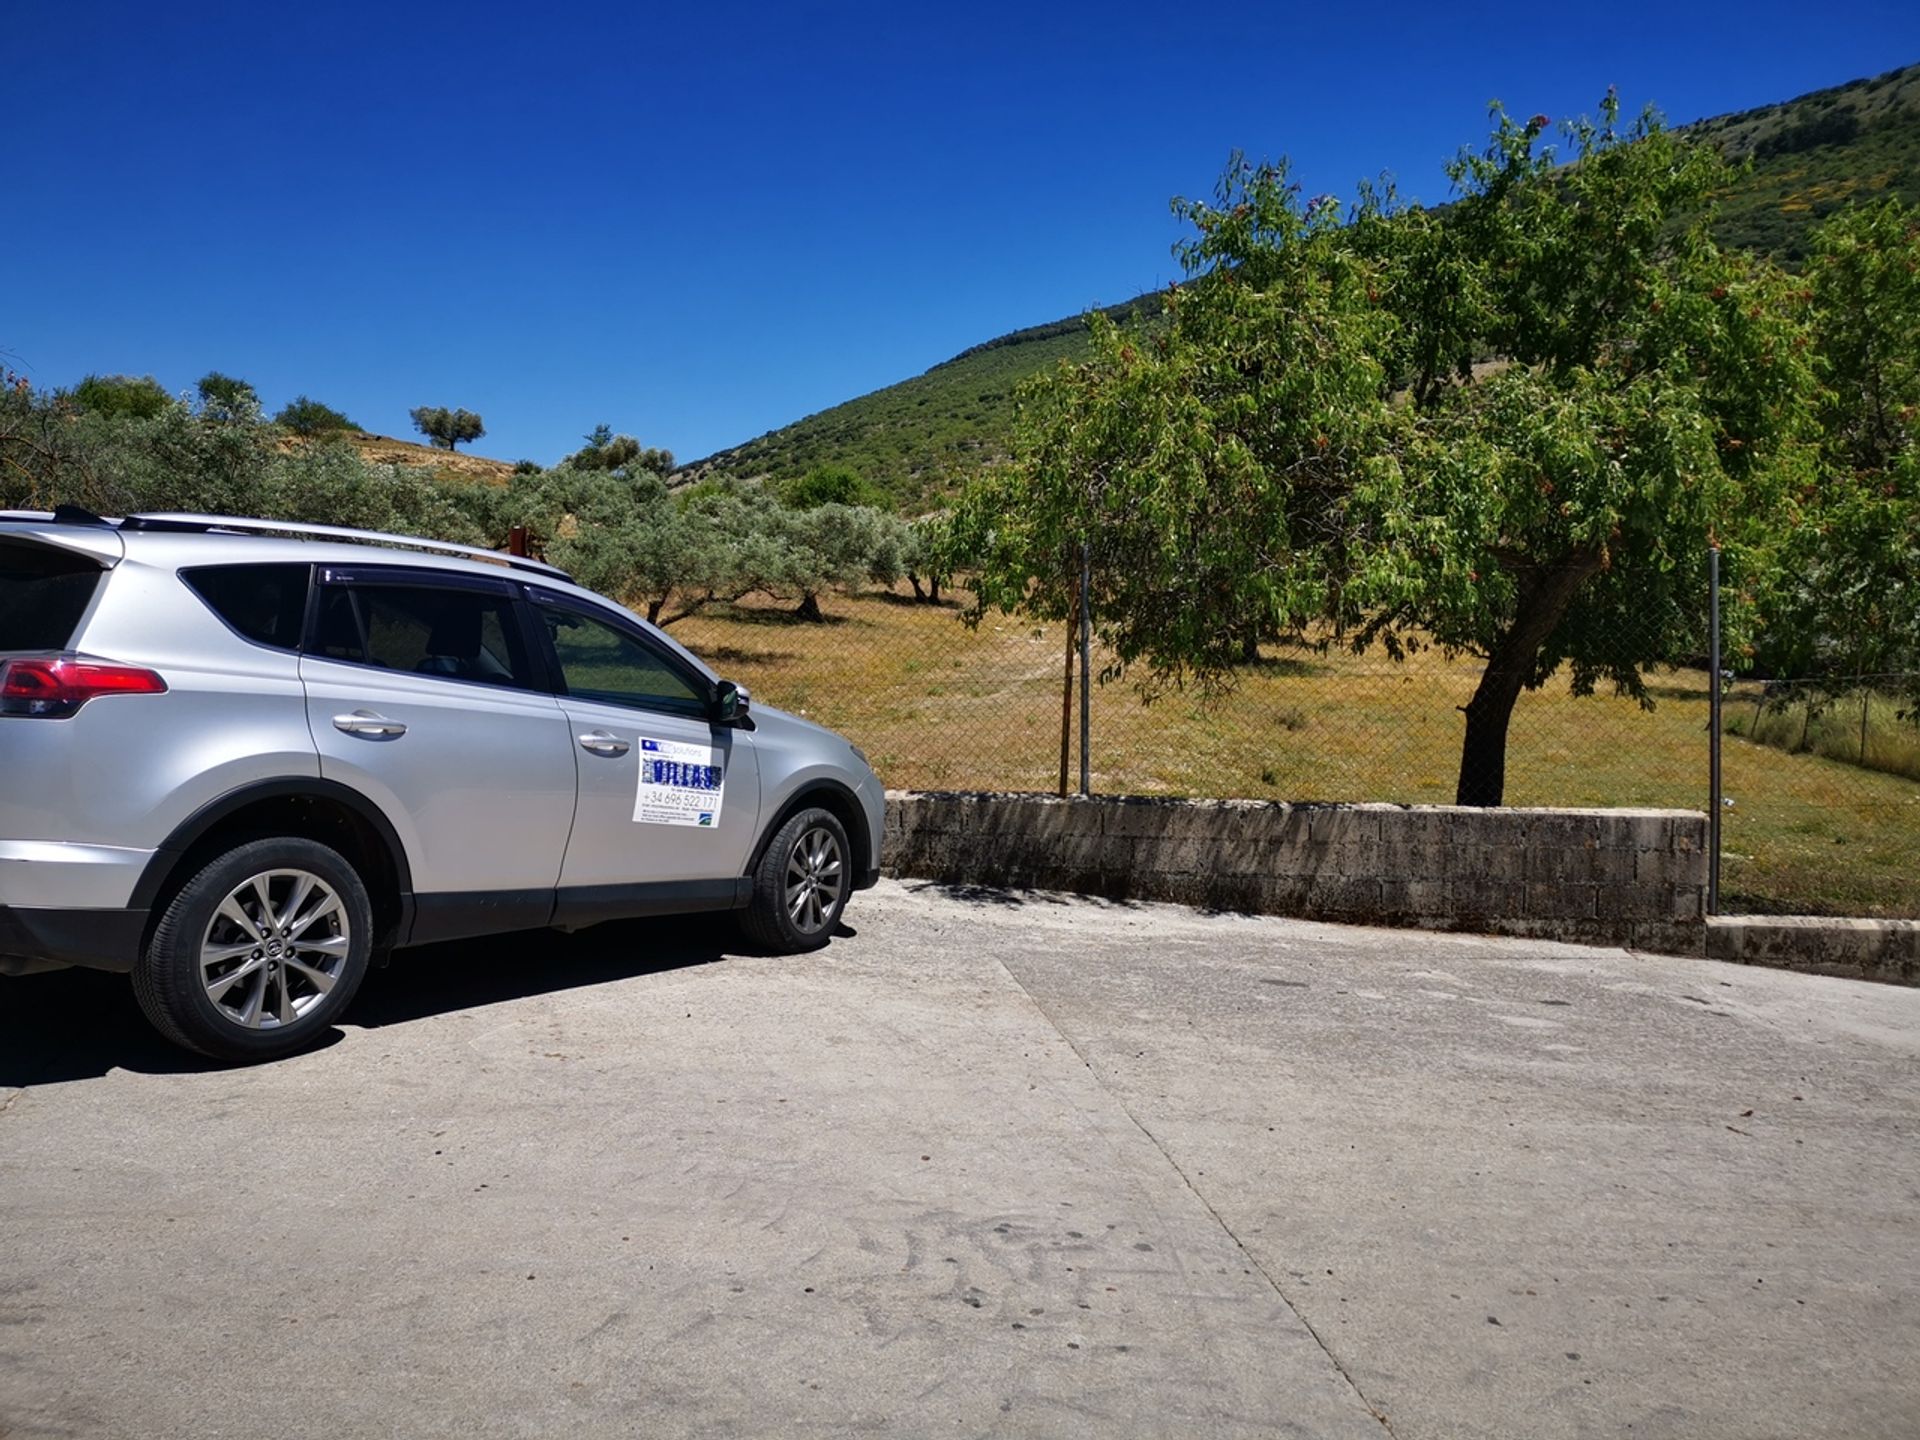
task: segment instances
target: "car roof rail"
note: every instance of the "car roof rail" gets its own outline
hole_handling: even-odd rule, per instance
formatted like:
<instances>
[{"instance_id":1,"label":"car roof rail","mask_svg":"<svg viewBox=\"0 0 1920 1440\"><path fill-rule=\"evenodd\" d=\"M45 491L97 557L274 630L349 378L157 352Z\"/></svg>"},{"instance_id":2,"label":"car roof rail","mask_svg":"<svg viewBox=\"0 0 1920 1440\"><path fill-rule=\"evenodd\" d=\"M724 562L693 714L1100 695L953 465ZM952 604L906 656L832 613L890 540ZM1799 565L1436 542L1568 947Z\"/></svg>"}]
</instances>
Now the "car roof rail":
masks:
<instances>
[{"instance_id":1,"label":"car roof rail","mask_svg":"<svg viewBox=\"0 0 1920 1440\"><path fill-rule=\"evenodd\" d=\"M185 533L209 533L217 531L331 539L390 546L470 558L534 572L571 583L572 576L560 568L538 560L487 549L426 538L340 526L179 512L130 514L120 524L122 530Z\"/></svg>"},{"instance_id":2,"label":"car roof rail","mask_svg":"<svg viewBox=\"0 0 1920 1440\"><path fill-rule=\"evenodd\" d=\"M50 516L54 524L76 524L104 526L109 523L106 519L90 510L77 505L66 503L59 503L54 506Z\"/></svg>"}]
</instances>

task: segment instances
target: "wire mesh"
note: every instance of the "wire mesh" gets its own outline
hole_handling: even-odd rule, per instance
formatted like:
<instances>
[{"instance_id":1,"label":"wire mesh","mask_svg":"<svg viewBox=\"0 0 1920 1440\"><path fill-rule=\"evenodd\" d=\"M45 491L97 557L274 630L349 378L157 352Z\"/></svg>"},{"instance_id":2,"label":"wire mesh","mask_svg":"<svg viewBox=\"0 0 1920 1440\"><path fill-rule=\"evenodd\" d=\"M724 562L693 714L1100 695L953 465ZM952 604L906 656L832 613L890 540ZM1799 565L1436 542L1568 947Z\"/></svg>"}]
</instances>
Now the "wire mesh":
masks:
<instances>
[{"instance_id":1,"label":"wire mesh","mask_svg":"<svg viewBox=\"0 0 1920 1440\"><path fill-rule=\"evenodd\" d=\"M762 700L837 729L862 747L886 783L900 788L1053 791L1060 785L1063 681L1070 627L993 613L971 629L959 617L965 594L930 603L904 588L820 596L824 619L804 620L776 601L712 607L675 625L670 632ZM1238 671L1231 691L1211 697L1176 690L1147 704L1126 675L1091 687L1089 776L1094 793L1452 804L1461 764L1465 706L1481 676L1482 661L1425 647L1402 661L1342 647L1268 643ZM1920 724L1913 718L1920 677L1888 676L1855 680L1736 681L1725 693L1723 910L1914 916L1920 906ZM1506 745L1507 805L1707 808L1710 678L1702 663L1660 669L1646 676L1650 707L1607 688L1577 697L1565 669L1515 703ZM1096 642L1090 662L1096 678L1113 660ZM1067 771L1077 789L1078 747ZM1078 733L1077 694L1068 731Z\"/></svg>"}]
</instances>

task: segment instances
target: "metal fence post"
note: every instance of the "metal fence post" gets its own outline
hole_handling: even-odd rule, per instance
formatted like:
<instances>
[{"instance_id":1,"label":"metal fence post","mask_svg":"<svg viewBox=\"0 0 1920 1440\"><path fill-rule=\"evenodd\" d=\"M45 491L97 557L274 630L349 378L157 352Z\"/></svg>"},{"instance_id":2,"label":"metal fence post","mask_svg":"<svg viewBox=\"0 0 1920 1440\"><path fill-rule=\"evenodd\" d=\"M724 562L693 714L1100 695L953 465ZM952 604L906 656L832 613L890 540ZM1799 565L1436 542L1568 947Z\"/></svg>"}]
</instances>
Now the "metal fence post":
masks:
<instances>
[{"instance_id":1,"label":"metal fence post","mask_svg":"<svg viewBox=\"0 0 1920 1440\"><path fill-rule=\"evenodd\" d=\"M1720 605L1720 548L1714 544L1709 555L1710 605L1710 652L1709 857L1707 914L1717 915L1719 910L1722 816L1722 679Z\"/></svg>"},{"instance_id":2,"label":"metal fence post","mask_svg":"<svg viewBox=\"0 0 1920 1440\"><path fill-rule=\"evenodd\" d=\"M1081 564L1079 594L1080 652L1080 795L1091 795L1089 742L1090 726L1090 559L1088 544L1083 541L1081 547Z\"/></svg>"},{"instance_id":3,"label":"metal fence post","mask_svg":"<svg viewBox=\"0 0 1920 1440\"><path fill-rule=\"evenodd\" d=\"M1058 795L1065 799L1069 793L1069 779L1072 699L1073 698L1077 616L1079 596L1076 590L1067 620L1063 626L1066 642L1063 666L1063 682L1060 735ZM1063 555L1064 565L1070 569L1072 565L1072 547L1068 544Z\"/></svg>"}]
</instances>

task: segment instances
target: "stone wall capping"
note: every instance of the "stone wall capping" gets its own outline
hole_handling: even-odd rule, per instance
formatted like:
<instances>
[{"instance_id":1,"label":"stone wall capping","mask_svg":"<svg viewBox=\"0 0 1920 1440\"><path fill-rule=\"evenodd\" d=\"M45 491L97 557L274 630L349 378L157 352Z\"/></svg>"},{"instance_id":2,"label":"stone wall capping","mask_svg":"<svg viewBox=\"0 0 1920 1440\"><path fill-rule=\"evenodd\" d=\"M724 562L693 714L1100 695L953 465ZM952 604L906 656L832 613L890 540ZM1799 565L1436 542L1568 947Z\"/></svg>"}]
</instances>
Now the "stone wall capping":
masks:
<instances>
[{"instance_id":1,"label":"stone wall capping","mask_svg":"<svg viewBox=\"0 0 1920 1440\"><path fill-rule=\"evenodd\" d=\"M895 792L891 792L881 860L890 873L945 882L1073 890L1120 899L1159 899L1217 908L1377 924L1470 930L1627 945L1653 937L1663 949L1703 951L1705 817L1690 811L1350 804L1131 796L1066 797L1000 792Z\"/></svg>"},{"instance_id":2,"label":"stone wall capping","mask_svg":"<svg viewBox=\"0 0 1920 1440\"><path fill-rule=\"evenodd\" d=\"M890 792L881 853L886 873L948 883L1076 891L1117 900L1152 899L1220 909L1359 923L1500 934L1633 948L1897 983L1920 984L1920 921L1787 916L1705 917L1706 817L1693 811L1459 807L1098 796L1086 798L1012 792Z\"/></svg>"}]
</instances>

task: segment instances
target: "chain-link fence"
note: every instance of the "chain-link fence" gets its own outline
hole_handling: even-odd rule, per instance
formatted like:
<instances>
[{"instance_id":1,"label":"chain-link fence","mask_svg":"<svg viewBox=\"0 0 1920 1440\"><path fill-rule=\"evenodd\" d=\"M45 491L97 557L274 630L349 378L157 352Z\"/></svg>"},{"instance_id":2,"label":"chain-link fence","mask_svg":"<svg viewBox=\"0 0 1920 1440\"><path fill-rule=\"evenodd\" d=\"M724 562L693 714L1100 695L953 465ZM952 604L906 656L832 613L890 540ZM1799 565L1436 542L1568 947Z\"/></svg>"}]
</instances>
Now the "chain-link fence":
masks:
<instances>
[{"instance_id":1,"label":"chain-link fence","mask_svg":"<svg viewBox=\"0 0 1920 1440\"><path fill-rule=\"evenodd\" d=\"M1808 913L1920 916L1920 714L1915 714L1920 675L1888 675L1733 681L1723 700L1722 910L1761 909Z\"/></svg>"},{"instance_id":2,"label":"chain-link fence","mask_svg":"<svg viewBox=\"0 0 1920 1440\"><path fill-rule=\"evenodd\" d=\"M1062 783L1062 728L1074 740L1066 784L1079 789L1079 694L1063 706L1065 678L1079 666L1068 627L991 613L975 630L963 625L953 596L930 604L906 589L821 597L824 619L804 621L774 602L710 608L675 625L670 632L762 700L833 726L862 746L887 784L903 788L1056 791ZM1177 691L1145 704L1128 678L1097 682L1111 660L1095 643L1091 656L1088 773L1094 793L1436 803L1455 800L1467 704L1481 675L1482 661L1423 648L1402 661L1341 646L1262 644L1224 697ZM1878 676L1841 681L1736 681L1724 693L1722 910L1920 916L1920 727L1913 715L1914 676ZM1576 697L1565 671L1517 700L1506 741L1507 805L1708 807L1710 680L1705 664L1659 670L1648 677L1650 708L1607 689Z\"/></svg>"}]
</instances>

